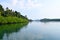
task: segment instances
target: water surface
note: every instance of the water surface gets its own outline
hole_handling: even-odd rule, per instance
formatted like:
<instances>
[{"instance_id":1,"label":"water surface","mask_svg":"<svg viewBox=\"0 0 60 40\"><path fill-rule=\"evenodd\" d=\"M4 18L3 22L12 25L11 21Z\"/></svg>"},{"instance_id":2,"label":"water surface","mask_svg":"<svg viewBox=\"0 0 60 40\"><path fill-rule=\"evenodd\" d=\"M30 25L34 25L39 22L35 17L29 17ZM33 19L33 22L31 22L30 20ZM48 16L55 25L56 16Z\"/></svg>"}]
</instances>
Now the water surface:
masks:
<instances>
[{"instance_id":1,"label":"water surface","mask_svg":"<svg viewBox=\"0 0 60 40\"><path fill-rule=\"evenodd\" d=\"M49 22L45 23L39 22L32 22L28 23L28 24L23 26L23 27L16 31L11 30L13 31L9 33L10 32L5 32L2 36L2 40L60 40L60 22ZM17 26L17 28L19 24L20 25L19 23Z\"/></svg>"}]
</instances>

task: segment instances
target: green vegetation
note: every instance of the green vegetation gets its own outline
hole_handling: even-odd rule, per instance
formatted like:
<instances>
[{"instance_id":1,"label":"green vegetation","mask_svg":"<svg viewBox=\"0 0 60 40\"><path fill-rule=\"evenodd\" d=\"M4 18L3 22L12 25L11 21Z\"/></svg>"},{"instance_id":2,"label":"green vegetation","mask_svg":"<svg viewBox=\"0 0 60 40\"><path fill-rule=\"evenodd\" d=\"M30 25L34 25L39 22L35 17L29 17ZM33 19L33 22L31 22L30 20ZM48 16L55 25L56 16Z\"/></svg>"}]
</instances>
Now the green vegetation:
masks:
<instances>
[{"instance_id":1,"label":"green vegetation","mask_svg":"<svg viewBox=\"0 0 60 40\"><path fill-rule=\"evenodd\" d=\"M48 22L52 21L59 22L60 20L60 19L49 19L45 18L40 20L42 22Z\"/></svg>"},{"instance_id":2,"label":"green vegetation","mask_svg":"<svg viewBox=\"0 0 60 40\"><path fill-rule=\"evenodd\" d=\"M22 13L15 11L14 11L10 9L7 7L5 11L4 8L3 9L2 5L0 5L0 24L13 23L17 23L24 22L28 22L28 20L27 16L24 16L20 14Z\"/></svg>"},{"instance_id":3,"label":"green vegetation","mask_svg":"<svg viewBox=\"0 0 60 40\"><path fill-rule=\"evenodd\" d=\"M28 23L18 23L16 24L10 24L6 25L8 24L2 25L0 25L0 39L2 39L4 35L5 32L7 35L14 32L18 32L18 30L21 30L24 26L25 28Z\"/></svg>"},{"instance_id":4,"label":"green vegetation","mask_svg":"<svg viewBox=\"0 0 60 40\"><path fill-rule=\"evenodd\" d=\"M8 6L4 11L4 7L3 9L2 5L0 5L0 24L6 24L4 25L0 25L0 40L2 40L4 33L9 34L13 32L17 32L19 30L23 27L27 25L29 21L27 17L28 16L24 16L20 14L22 13L15 11L14 11L8 8ZM15 24L16 22L18 24ZM14 24L12 24L13 22ZM8 25L7 26L7 24L8 24Z\"/></svg>"}]
</instances>

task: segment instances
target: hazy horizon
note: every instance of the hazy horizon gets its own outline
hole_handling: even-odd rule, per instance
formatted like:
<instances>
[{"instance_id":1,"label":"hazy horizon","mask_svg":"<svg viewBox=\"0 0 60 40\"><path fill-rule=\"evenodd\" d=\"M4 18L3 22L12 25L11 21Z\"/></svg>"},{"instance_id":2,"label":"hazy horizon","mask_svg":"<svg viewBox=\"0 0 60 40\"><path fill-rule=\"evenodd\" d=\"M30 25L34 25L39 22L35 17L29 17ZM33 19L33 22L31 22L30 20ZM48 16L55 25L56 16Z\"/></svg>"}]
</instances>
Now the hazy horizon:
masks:
<instances>
[{"instance_id":1,"label":"hazy horizon","mask_svg":"<svg viewBox=\"0 0 60 40\"><path fill-rule=\"evenodd\" d=\"M21 12L22 15L28 15L26 16L30 19L36 19L49 18L60 18L60 0L0 0L0 4L5 8L7 7L13 10L15 10L19 12Z\"/></svg>"}]
</instances>

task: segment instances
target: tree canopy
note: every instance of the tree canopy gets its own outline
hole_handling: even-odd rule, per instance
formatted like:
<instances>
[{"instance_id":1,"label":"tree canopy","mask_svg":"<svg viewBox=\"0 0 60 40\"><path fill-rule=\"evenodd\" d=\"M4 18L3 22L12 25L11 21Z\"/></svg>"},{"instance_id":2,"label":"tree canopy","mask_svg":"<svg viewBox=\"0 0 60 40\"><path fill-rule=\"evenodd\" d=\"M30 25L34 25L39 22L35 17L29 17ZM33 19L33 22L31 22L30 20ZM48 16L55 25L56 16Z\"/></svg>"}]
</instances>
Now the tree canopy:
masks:
<instances>
[{"instance_id":1,"label":"tree canopy","mask_svg":"<svg viewBox=\"0 0 60 40\"><path fill-rule=\"evenodd\" d=\"M7 7L5 11L2 5L0 5L0 24L1 22L4 23L4 22L8 23L13 22L11 23L16 22L23 22L28 21L28 20L27 16L25 16L21 15L21 13L17 11L15 11L11 9L10 9ZM3 20L3 21L2 22L2 20Z\"/></svg>"}]
</instances>

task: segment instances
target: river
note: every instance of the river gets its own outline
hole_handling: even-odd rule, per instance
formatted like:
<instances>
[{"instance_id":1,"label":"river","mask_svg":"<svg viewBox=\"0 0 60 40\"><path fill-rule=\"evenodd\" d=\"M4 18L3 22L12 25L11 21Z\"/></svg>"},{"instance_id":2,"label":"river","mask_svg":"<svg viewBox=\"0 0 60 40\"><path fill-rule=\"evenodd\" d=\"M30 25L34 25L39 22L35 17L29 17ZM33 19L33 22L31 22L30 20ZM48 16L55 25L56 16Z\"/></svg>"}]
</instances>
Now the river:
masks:
<instances>
[{"instance_id":1,"label":"river","mask_svg":"<svg viewBox=\"0 0 60 40\"><path fill-rule=\"evenodd\" d=\"M30 22L22 27L22 28L18 28L18 29L16 29L14 32L11 27L11 31L9 30L9 31L6 30L4 32L2 32L3 33L0 38L1 40L60 40L60 22L46 22L45 24L44 22ZM18 25L21 26L19 23L18 25L15 24L18 27ZM11 25L8 25L10 27ZM14 25L12 27L14 26L15 27ZM4 28L4 27L1 27ZM5 25L4 25L5 26ZM3 30L4 30L4 29ZM0 31L1 31L1 30ZM1 33L1 32L0 33Z\"/></svg>"}]
</instances>

